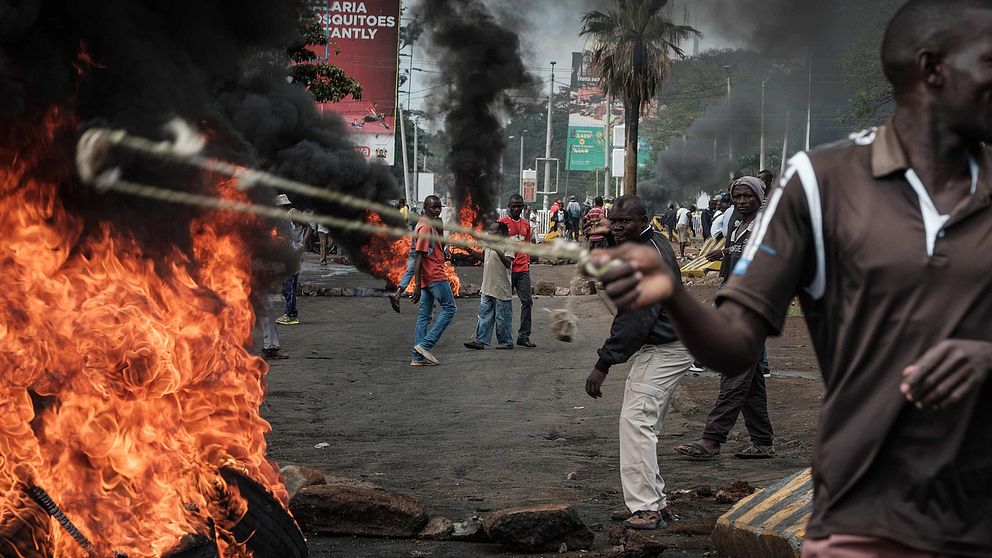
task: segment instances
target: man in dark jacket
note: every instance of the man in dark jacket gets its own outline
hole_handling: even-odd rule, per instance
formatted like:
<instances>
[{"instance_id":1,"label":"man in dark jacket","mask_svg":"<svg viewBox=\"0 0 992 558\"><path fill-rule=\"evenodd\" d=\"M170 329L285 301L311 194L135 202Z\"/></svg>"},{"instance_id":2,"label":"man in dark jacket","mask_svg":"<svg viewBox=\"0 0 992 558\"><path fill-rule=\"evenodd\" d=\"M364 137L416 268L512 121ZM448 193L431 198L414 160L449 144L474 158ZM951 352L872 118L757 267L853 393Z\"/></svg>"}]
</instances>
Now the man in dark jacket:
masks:
<instances>
[{"instance_id":1,"label":"man in dark jacket","mask_svg":"<svg viewBox=\"0 0 992 558\"><path fill-rule=\"evenodd\" d=\"M703 210L700 217L700 223L702 231L702 234L704 241L710 239L712 225L716 210L718 199L714 197L709 200L708 208Z\"/></svg>"},{"instance_id":2,"label":"man in dark jacket","mask_svg":"<svg viewBox=\"0 0 992 558\"><path fill-rule=\"evenodd\" d=\"M656 449L658 436L675 389L693 362L693 358L679 340L661 303L637 310L618 313L613 322L609 338L598 352L598 359L586 382L586 392L595 399L602 396L601 388L611 367L633 358L633 365L627 378L619 426L621 480L627 509L614 514L614 519L624 519L628 528L653 529L666 526L660 511L666 507L665 484L659 472ZM635 196L623 196L617 199L609 218L609 234L604 235L611 244L630 242L653 248L661 260L672 269L678 269L678 263L669 241L651 227L645 207L641 199ZM598 229L593 226L588 232L606 233L601 224Z\"/></svg>"},{"instance_id":3,"label":"man in dark jacket","mask_svg":"<svg viewBox=\"0 0 992 558\"><path fill-rule=\"evenodd\" d=\"M670 239L675 239L675 230L677 218L677 213L674 204L669 204L668 209L663 213L661 218L662 224Z\"/></svg>"}]
</instances>

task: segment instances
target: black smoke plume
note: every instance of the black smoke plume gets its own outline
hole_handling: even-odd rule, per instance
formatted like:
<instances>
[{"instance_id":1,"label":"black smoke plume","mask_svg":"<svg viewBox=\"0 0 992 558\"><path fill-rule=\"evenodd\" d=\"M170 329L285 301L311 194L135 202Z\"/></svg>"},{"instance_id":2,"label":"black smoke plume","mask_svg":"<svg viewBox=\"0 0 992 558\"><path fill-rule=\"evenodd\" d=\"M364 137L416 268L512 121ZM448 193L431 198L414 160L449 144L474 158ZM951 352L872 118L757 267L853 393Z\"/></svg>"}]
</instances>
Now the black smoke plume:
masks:
<instances>
[{"instance_id":1,"label":"black smoke plume","mask_svg":"<svg viewBox=\"0 0 992 558\"><path fill-rule=\"evenodd\" d=\"M34 136L42 115L58 107L84 126L91 122L124 129L148 137L162 137L162 125L175 115L186 119L207 133L212 153L245 165L270 170L284 176L379 201L394 197L398 189L384 168L369 165L353 150L340 121L319 117L310 94L300 86L286 83L284 48L299 39L299 3L294 0L220 0L204 2L139 0L65 1L0 2L0 116L5 124L0 148L7 159ZM189 222L201 211L110 194L98 194L70 176L60 180L60 194L68 210L79 214L87 231L106 221L112 223L116 234L135 239L153 260L157 252L170 246L188 247ZM156 184L207 192L204 176L143 162L129 173ZM240 233L257 258L297 265L261 227L246 227ZM40 165L39 174L48 167L71 168L72 132L61 137L49 156L61 165ZM351 217L356 214L297 197L296 206ZM255 202L271 205L275 191L251 191ZM344 249L356 248L364 238L338 234ZM360 251L350 250L358 265L364 264Z\"/></svg>"},{"instance_id":2,"label":"black smoke plume","mask_svg":"<svg viewBox=\"0 0 992 558\"><path fill-rule=\"evenodd\" d=\"M426 48L439 65L443 84L435 98L439 112L444 114L445 131L449 142L446 166L453 176L453 196L459 207L469 196L479 209L478 218L492 213L497 207L497 189L500 179L500 157L505 147L500 116L511 108L507 92L533 83L535 79L528 74L521 59L519 38L516 33L503 26L479 0L424 0L414 14L426 31Z\"/></svg>"}]
</instances>

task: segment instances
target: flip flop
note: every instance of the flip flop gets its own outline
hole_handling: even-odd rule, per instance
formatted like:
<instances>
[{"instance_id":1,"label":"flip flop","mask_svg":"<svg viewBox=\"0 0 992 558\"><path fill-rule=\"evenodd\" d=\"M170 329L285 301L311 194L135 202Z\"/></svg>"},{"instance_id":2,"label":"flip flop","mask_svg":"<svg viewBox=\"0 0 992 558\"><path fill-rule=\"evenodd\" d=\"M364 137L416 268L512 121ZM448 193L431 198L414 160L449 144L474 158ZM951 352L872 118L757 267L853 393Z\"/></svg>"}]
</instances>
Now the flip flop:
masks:
<instances>
[{"instance_id":1,"label":"flip flop","mask_svg":"<svg viewBox=\"0 0 992 558\"><path fill-rule=\"evenodd\" d=\"M692 442L674 448L676 452L689 458L695 460L708 460L720 455L720 450L712 451L709 450L698 442Z\"/></svg>"},{"instance_id":2,"label":"flip flop","mask_svg":"<svg viewBox=\"0 0 992 558\"><path fill-rule=\"evenodd\" d=\"M774 448L771 446L759 446L752 443L750 446L734 454L735 457L741 459L766 459L774 457Z\"/></svg>"}]
</instances>

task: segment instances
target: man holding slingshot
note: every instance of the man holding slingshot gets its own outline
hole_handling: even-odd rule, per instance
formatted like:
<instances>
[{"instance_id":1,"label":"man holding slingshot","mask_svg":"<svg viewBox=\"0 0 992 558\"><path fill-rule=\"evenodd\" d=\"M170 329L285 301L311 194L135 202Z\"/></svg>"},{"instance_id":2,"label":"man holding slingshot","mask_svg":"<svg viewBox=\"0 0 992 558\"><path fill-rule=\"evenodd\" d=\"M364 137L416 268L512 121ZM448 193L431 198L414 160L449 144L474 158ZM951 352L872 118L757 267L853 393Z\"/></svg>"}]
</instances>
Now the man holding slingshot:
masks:
<instances>
[{"instance_id":1,"label":"man holding slingshot","mask_svg":"<svg viewBox=\"0 0 992 558\"><path fill-rule=\"evenodd\" d=\"M620 473L626 508L614 514L612 519L623 520L628 527L636 529L653 529L666 526L660 512L666 507L665 483L660 473L657 457L657 439L676 387L694 360L679 339L662 304L653 304L635 310L618 312L613 322L609 338L598 352L598 359L585 384L586 391L593 399L602 397L601 389L611 366L633 359L633 365L627 377L619 425L620 449ZM670 242L651 227L643 201L635 196L620 196L616 201L608 220L586 219L586 234L603 234L611 244L636 245L650 252L657 264L677 268L678 263Z\"/></svg>"},{"instance_id":2,"label":"man holding slingshot","mask_svg":"<svg viewBox=\"0 0 992 558\"><path fill-rule=\"evenodd\" d=\"M883 69L895 88L896 114L878 130L869 130L843 143L793 157L727 287L719 293L715 309L694 301L650 247L630 244L599 256L608 293L623 309L663 303L684 342L706 365L729 374L756 360L766 336L780 334L790 299L799 295L826 384L814 463L814 508L803 549L804 557L921 556L992 556L992 386L986 380L992 367L992 164L986 146L992 135L992 0L910 0L889 23L882 50Z\"/></svg>"}]
</instances>

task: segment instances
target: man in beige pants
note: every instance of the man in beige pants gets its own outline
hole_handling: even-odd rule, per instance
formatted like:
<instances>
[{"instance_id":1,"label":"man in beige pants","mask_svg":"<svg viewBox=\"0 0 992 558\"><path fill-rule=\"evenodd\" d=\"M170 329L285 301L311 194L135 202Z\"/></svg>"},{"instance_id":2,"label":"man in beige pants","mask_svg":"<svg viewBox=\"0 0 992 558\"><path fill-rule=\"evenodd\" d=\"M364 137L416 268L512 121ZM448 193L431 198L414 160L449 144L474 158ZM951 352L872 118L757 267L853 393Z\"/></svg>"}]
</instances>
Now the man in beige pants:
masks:
<instances>
[{"instance_id":1,"label":"man in beige pants","mask_svg":"<svg viewBox=\"0 0 992 558\"><path fill-rule=\"evenodd\" d=\"M614 519L621 520L632 529L653 529L665 527L661 512L666 507L665 484L660 472L657 457L657 439L676 387L693 362L693 358L679 340L666 313L660 304L628 312L619 312L613 322L609 338L598 352L598 360L586 382L586 392L595 399L602 396L601 388L611 366L633 359L633 365L627 379L619 425L620 447L620 471L626 509L614 514ZM679 266L670 244L650 226L643 202L635 196L622 196L616 200L607 225L604 219L597 223L587 223L587 233L603 234L611 245L628 242L640 244L655 251L659 259L676 270Z\"/></svg>"}]
</instances>

